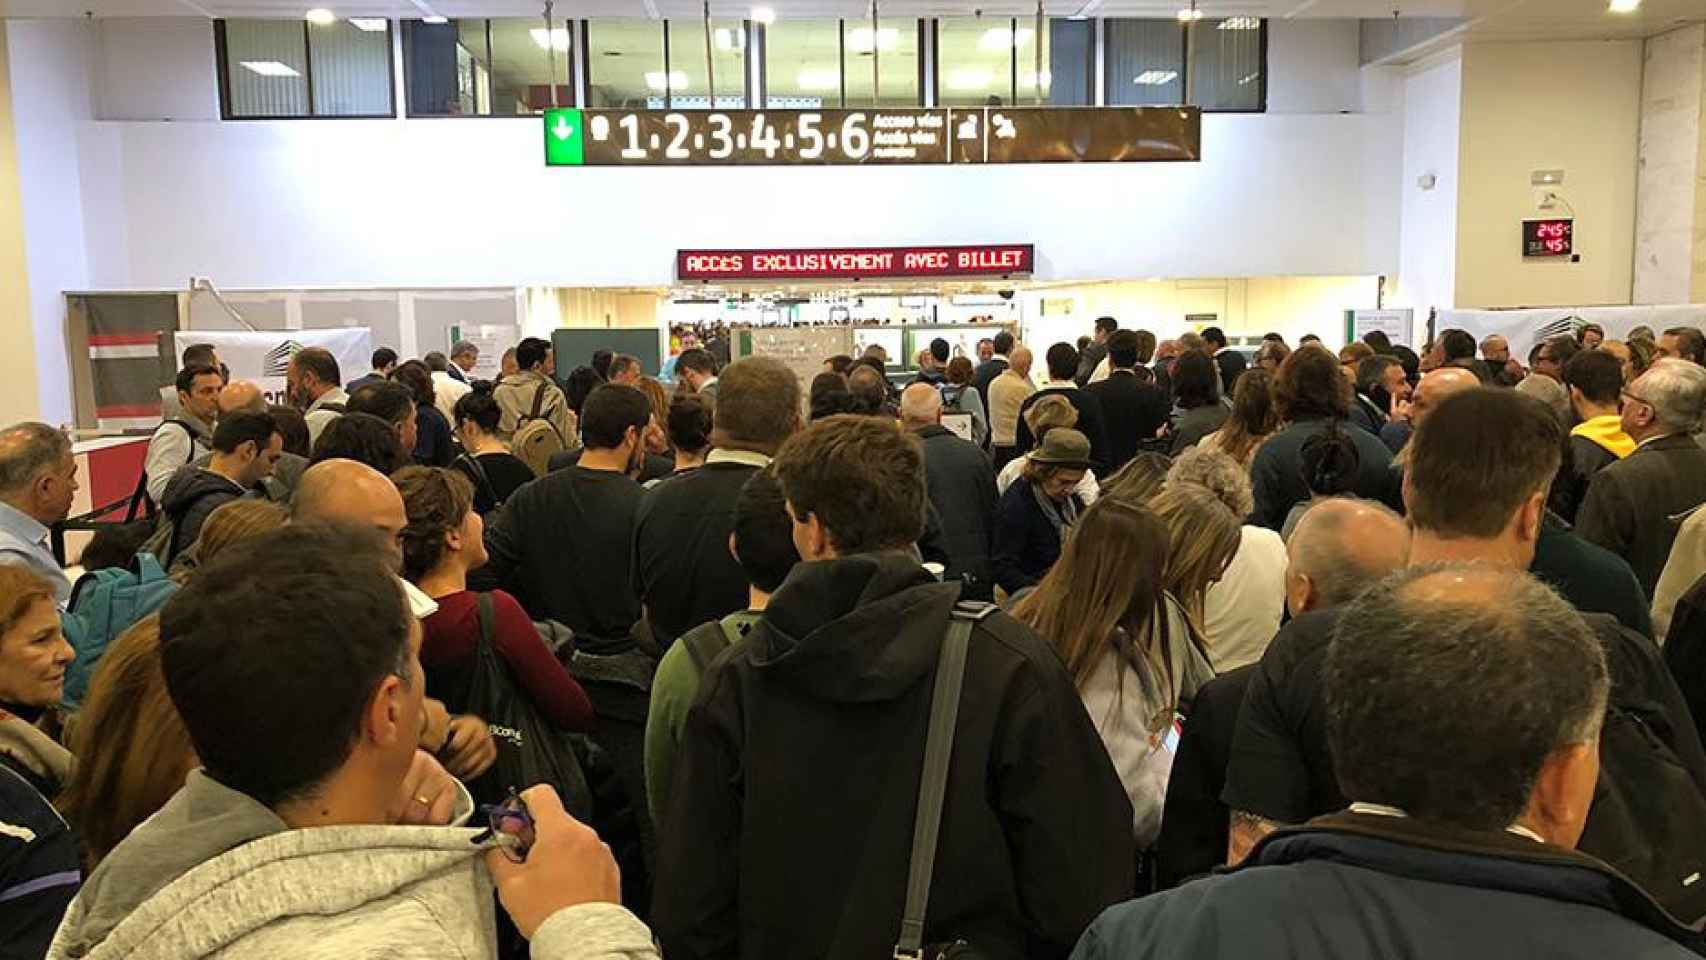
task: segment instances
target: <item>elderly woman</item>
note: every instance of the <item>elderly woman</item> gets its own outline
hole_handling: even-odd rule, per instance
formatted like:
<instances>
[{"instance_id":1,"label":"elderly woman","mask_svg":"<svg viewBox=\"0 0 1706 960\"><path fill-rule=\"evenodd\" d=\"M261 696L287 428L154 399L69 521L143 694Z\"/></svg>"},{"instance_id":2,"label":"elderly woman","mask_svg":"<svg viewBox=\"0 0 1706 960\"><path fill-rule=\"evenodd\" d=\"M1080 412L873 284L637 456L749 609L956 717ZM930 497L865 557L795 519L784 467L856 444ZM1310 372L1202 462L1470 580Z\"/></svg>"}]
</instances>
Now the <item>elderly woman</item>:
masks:
<instances>
[{"instance_id":1,"label":"elderly woman","mask_svg":"<svg viewBox=\"0 0 1706 960\"><path fill-rule=\"evenodd\" d=\"M1011 595L1037 584L1059 558L1066 535L1087 505L1074 493L1091 464L1089 439L1075 429L1062 427L1050 430L1026 460L1022 475L1005 491L997 511L992 562L996 583Z\"/></svg>"}]
</instances>

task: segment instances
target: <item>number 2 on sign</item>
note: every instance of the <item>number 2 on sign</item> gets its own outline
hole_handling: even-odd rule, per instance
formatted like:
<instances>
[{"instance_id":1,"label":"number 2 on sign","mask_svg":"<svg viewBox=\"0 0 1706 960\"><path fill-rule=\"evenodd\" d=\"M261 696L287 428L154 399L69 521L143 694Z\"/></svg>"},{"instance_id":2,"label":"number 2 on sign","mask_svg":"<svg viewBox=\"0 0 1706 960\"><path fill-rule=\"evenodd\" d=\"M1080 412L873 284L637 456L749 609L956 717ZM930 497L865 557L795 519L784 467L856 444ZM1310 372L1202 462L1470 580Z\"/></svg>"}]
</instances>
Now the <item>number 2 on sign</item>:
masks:
<instances>
[{"instance_id":1,"label":"number 2 on sign","mask_svg":"<svg viewBox=\"0 0 1706 960\"><path fill-rule=\"evenodd\" d=\"M665 152L666 159L681 160L689 159L691 155L684 146L690 131L690 126L688 120L684 115L677 113L666 114L665 122L673 131L673 136Z\"/></svg>"}]
</instances>

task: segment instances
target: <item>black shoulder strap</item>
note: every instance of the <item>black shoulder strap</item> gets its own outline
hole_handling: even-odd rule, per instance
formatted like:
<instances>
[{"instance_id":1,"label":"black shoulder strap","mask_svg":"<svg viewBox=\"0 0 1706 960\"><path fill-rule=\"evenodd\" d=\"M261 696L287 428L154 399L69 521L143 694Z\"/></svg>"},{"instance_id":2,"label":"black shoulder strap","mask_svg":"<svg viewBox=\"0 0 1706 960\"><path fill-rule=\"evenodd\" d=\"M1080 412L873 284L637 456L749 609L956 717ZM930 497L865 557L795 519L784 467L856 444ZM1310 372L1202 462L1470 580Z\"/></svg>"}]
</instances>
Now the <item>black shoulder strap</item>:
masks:
<instances>
[{"instance_id":1,"label":"black shoulder strap","mask_svg":"<svg viewBox=\"0 0 1706 960\"><path fill-rule=\"evenodd\" d=\"M895 949L895 958L921 958L925 917L936 852L937 841L970 638L975 625L995 611L993 604L961 603L955 606L940 652L932 697L910 863L908 886L899 940Z\"/></svg>"},{"instance_id":2,"label":"black shoulder strap","mask_svg":"<svg viewBox=\"0 0 1706 960\"><path fill-rule=\"evenodd\" d=\"M539 384L537 388L532 406L531 412L528 419L535 420L541 417L546 390L550 385L548 381Z\"/></svg>"},{"instance_id":3,"label":"black shoulder strap","mask_svg":"<svg viewBox=\"0 0 1706 960\"><path fill-rule=\"evenodd\" d=\"M678 642L683 643L690 659L701 676L709 665L727 646L726 637L720 623L714 622L706 626L695 629L682 636Z\"/></svg>"},{"instance_id":4,"label":"black shoulder strap","mask_svg":"<svg viewBox=\"0 0 1706 960\"><path fill-rule=\"evenodd\" d=\"M347 412L347 408L345 404L336 402L331 402L320 405L317 410L334 412L339 414L343 414Z\"/></svg>"},{"instance_id":5,"label":"black shoulder strap","mask_svg":"<svg viewBox=\"0 0 1706 960\"><path fill-rule=\"evenodd\" d=\"M483 646L489 649L492 643L493 622L495 618L493 600L490 592L481 592L478 596L478 618Z\"/></svg>"}]
</instances>

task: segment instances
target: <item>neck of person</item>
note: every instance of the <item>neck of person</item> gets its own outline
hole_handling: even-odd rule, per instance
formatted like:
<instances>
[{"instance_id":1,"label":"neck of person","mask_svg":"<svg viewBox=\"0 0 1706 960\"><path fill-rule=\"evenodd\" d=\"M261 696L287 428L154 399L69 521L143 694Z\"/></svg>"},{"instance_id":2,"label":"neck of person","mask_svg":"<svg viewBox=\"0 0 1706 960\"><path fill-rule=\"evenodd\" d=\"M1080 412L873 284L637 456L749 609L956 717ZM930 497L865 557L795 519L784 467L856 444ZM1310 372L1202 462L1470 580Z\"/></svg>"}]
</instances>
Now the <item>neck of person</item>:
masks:
<instances>
[{"instance_id":1,"label":"neck of person","mask_svg":"<svg viewBox=\"0 0 1706 960\"><path fill-rule=\"evenodd\" d=\"M372 773L351 762L347 763L308 796L279 803L271 809L291 829L301 829L319 827L388 824L387 802L396 792L395 786L387 787Z\"/></svg>"},{"instance_id":2,"label":"neck of person","mask_svg":"<svg viewBox=\"0 0 1706 960\"><path fill-rule=\"evenodd\" d=\"M1121 373L1135 375L1135 367L1130 367L1114 366L1110 365L1110 375Z\"/></svg>"},{"instance_id":3,"label":"neck of person","mask_svg":"<svg viewBox=\"0 0 1706 960\"><path fill-rule=\"evenodd\" d=\"M208 470L225 478L240 487L245 486L241 479L242 467L233 455L225 454L215 451L208 465Z\"/></svg>"},{"instance_id":4,"label":"neck of person","mask_svg":"<svg viewBox=\"0 0 1706 960\"><path fill-rule=\"evenodd\" d=\"M0 502L6 505L45 526L51 527L57 520L57 518L43 518L41 511L37 510L26 492L23 500L6 497L0 497Z\"/></svg>"},{"instance_id":5,"label":"neck of person","mask_svg":"<svg viewBox=\"0 0 1706 960\"><path fill-rule=\"evenodd\" d=\"M604 472L627 473L631 459L631 448L625 445L614 448L585 448L577 464L585 469Z\"/></svg>"},{"instance_id":6,"label":"neck of person","mask_svg":"<svg viewBox=\"0 0 1706 960\"><path fill-rule=\"evenodd\" d=\"M767 609L772 595L754 586L749 586L749 598L748 611L753 612L761 612Z\"/></svg>"},{"instance_id":7,"label":"neck of person","mask_svg":"<svg viewBox=\"0 0 1706 960\"><path fill-rule=\"evenodd\" d=\"M1412 530L1409 565L1416 566L1425 564L1482 562L1513 569L1526 569L1532 559L1532 545L1525 548L1509 530L1492 539L1461 537L1448 538L1429 530Z\"/></svg>"},{"instance_id":8,"label":"neck of person","mask_svg":"<svg viewBox=\"0 0 1706 960\"><path fill-rule=\"evenodd\" d=\"M682 471L699 467L704 465L709 448L693 451L687 451L677 446L675 453L675 471Z\"/></svg>"},{"instance_id":9,"label":"neck of person","mask_svg":"<svg viewBox=\"0 0 1706 960\"><path fill-rule=\"evenodd\" d=\"M1671 435L1675 432L1666 429L1655 423L1647 427L1641 428L1634 431L1629 431L1628 435L1639 445L1644 444L1650 441L1664 438Z\"/></svg>"},{"instance_id":10,"label":"neck of person","mask_svg":"<svg viewBox=\"0 0 1706 960\"><path fill-rule=\"evenodd\" d=\"M488 453L501 453L508 452L507 446L501 441L489 433L481 432L473 440L468 449L469 453L476 456Z\"/></svg>"},{"instance_id":11,"label":"neck of person","mask_svg":"<svg viewBox=\"0 0 1706 960\"><path fill-rule=\"evenodd\" d=\"M29 724L35 724L44 716L48 708L44 706L19 703L8 700L0 699L0 713L6 713L18 718ZM759 596L755 588L753 596ZM756 607L753 609L762 609L762 607Z\"/></svg>"},{"instance_id":12,"label":"neck of person","mask_svg":"<svg viewBox=\"0 0 1706 960\"><path fill-rule=\"evenodd\" d=\"M1607 416L1615 417L1619 416L1619 409L1615 404L1603 405L1584 403L1580 404L1578 412L1583 421L1590 420Z\"/></svg>"},{"instance_id":13,"label":"neck of person","mask_svg":"<svg viewBox=\"0 0 1706 960\"><path fill-rule=\"evenodd\" d=\"M434 600L467 590L467 567L459 551L449 553L433 568L420 577L415 586Z\"/></svg>"}]
</instances>

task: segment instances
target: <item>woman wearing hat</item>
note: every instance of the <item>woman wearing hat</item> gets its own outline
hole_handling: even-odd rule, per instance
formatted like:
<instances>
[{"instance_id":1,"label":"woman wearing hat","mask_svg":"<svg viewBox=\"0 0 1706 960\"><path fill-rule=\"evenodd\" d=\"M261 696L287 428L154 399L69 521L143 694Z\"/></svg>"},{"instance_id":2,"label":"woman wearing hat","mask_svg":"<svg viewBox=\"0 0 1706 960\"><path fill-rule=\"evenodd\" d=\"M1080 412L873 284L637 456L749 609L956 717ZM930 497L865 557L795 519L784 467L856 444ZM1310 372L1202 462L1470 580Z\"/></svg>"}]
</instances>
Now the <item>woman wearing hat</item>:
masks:
<instances>
[{"instance_id":1,"label":"woman wearing hat","mask_svg":"<svg viewBox=\"0 0 1706 960\"><path fill-rule=\"evenodd\" d=\"M998 508L994 539L993 566L997 583L1010 595L1037 584L1058 559L1067 532L1086 506L1074 491L1091 465L1089 439L1076 429L1056 428L1044 434L1040 446L1032 451L1020 478L1005 491Z\"/></svg>"}]
</instances>

